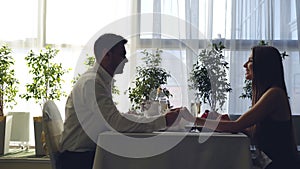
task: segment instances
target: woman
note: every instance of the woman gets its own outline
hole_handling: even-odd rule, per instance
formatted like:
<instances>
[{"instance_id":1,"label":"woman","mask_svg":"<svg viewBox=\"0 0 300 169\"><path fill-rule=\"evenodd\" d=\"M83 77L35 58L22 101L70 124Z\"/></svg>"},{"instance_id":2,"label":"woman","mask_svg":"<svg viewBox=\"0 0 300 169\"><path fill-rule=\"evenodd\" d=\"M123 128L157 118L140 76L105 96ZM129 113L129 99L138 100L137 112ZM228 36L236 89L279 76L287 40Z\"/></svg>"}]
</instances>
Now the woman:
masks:
<instances>
[{"instance_id":1,"label":"woman","mask_svg":"<svg viewBox=\"0 0 300 169\"><path fill-rule=\"evenodd\" d=\"M252 52L244 66L246 70L246 78L252 81L252 108L235 121L217 120L207 120L199 118L195 119L187 113L183 113L185 119L191 121L196 120L195 122L199 125L204 125L209 128L222 132L245 132L253 140L256 147L266 154L272 161L266 168L268 169L287 168L300 168L296 165L297 151L293 129L291 115L291 111L284 79L284 75L281 55L276 48L269 46L256 46L252 48Z\"/></svg>"}]
</instances>

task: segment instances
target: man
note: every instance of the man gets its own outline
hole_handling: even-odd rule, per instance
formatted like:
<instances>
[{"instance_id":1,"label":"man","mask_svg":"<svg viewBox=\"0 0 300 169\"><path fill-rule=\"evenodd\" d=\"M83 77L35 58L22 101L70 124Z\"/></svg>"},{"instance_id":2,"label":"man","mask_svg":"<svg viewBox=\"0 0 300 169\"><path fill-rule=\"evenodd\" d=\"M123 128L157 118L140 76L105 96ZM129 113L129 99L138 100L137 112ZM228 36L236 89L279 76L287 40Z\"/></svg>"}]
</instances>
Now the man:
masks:
<instances>
[{"instance_id":1,"label":"man","mask_svg":"<svg viewBox=\"0 0 300 169\"><path fill-rule=\"evenodd\" d=\"M132 114L121 114L117 109L113 101L111 91L112 81L114 74L118 74L123 72L124 65L128 61L126 57L126 51L124 46L128 41L119 35L111 34L104 34L95 41L94 50L96 61L94 67L90 69L82 75L75 85L71 93L68 98L65 109L65 119L64 128L60 145L61 153L58 160L60 167L64 169L87 169L92 168L98 134L103 131L114 130L121 132L151 132L155 130L163 129L172 125L176 120L179 113L179 109L172 110L165 115L154 117L148 117L136 116Z\"/></svg>"}]
</instances>

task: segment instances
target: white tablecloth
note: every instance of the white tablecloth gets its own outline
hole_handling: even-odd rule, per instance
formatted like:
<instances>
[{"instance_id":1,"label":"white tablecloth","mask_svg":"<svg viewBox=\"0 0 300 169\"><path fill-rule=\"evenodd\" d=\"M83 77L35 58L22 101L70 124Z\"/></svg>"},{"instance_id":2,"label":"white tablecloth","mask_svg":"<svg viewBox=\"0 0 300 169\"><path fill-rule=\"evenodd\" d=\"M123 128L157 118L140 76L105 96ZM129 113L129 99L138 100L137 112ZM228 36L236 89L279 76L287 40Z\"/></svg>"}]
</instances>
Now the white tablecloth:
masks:
<instances>
[{"instance_id":1,"label":"white tablecloth","mask_svg":"<svg viewBox=\"0 0 300 169\"><path fill-rule=\"evenodd\" d=\"M98 145L96 151L93 169L250 169L252 165L249 148L250 142L247 136L243 134L217 133L201 132L201 136L199 133L171 132L159 133L124 133L124 136L114 132L104 132L99 135L98 140ZM164 150L168 146L179 140L182 140L172 148L167 151ZM139 158L142 151L145 151L146 156L150 157ZM148 139L153 142L146 142L145 146L141 146L145 141L143 138ZM138 140L132 141L123 138L129 137ZM163 153L152 156L152 155L161 150ZM140 142L135 148L130 147L138 143L134 141ZM152 139L156 136L155 143ZM107 147L101 145L109 145ZM123 152L131 152L127 154Z\"/></svg>"}]
</instances>

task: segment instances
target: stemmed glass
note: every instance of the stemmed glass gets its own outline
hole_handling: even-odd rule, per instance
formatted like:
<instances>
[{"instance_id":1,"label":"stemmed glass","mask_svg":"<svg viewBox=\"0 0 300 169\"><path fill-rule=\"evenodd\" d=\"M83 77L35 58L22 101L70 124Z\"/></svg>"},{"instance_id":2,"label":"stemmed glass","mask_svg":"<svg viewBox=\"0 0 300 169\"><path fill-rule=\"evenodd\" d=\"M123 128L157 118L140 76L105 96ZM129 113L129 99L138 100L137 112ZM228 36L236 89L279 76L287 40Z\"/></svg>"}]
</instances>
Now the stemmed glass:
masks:
<instances>
[{"instance_id":1,"label":"stemmed glass","mask_svg":"<svg viewBox=\"0 0 300 169\"><path fill-rule=\"evenodd\" d=\"M199 117L200 114L201 102L199 102L195 101L197 102L192 102L191 105L191 111L192 115L196 117L196 118ZM190 131L191 132L200 132L197 128L197 127L196 123L194 123Z\"/></svg>"}]
</instances>

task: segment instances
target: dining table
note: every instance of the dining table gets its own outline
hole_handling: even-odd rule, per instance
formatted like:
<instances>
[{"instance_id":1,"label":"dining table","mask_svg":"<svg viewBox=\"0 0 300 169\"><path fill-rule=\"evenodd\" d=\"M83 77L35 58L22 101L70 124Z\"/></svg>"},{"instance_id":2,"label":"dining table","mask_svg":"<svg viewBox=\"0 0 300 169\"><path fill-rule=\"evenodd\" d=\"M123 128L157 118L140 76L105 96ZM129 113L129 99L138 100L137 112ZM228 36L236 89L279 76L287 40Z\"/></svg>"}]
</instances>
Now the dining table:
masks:
<instances>
[{"instance_id":1,"label":"dining table","mask_svg":"<svg viewBox=\"0 0 300 169\"><path fill-rule=\"evenodd\" d=\"M95 154L93 169L248 169L252 168L251 154L250 149L250 140L244 133L222 133L211 131L190 132L186 131L161 131L149 133L121 133L114 131L108 131L99 134L97 142L97 146Z\"/></svg>"}]
</instances>

